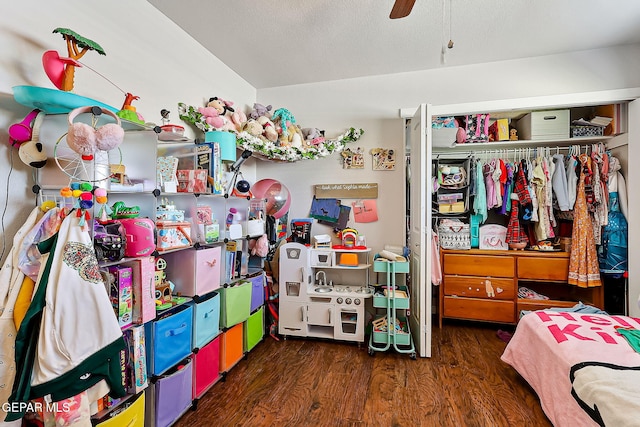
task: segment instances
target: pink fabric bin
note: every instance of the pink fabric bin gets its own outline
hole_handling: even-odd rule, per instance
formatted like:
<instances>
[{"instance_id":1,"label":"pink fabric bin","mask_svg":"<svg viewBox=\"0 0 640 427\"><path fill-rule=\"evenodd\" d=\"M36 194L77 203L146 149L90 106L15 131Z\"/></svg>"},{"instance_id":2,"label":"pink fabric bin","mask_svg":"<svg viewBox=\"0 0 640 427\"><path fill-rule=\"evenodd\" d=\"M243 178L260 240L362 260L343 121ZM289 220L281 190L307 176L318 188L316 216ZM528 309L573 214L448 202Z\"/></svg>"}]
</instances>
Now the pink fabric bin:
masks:
<instances>
[{"instance_id":1,"label":"pink fabric bin","mask_svg":"<svg viewBox=\"0 0 640 427\"><path fill-rule=\"evenodd\" d=\"M200 398L220 377L220 373L219 368L220 362L219 358L220 354L220 336L197 351L193 357L194 361L193 380L193 399Z\"/></svg>"}]
</instances>

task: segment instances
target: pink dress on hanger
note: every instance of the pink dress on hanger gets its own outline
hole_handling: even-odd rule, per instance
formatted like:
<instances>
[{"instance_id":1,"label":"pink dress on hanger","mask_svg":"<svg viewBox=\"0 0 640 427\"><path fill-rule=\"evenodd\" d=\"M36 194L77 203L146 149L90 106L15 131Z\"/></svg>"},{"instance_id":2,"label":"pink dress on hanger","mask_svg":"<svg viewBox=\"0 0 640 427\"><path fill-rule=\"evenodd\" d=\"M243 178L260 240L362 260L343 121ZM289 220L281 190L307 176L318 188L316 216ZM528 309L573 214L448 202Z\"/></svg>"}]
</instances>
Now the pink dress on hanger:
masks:
<instances>
[{"instance_id":1,"label":"pink dress on hanger","mask_svg":"<svg viewBox=\"0 0 640 427\"><path fill-rule=\"evenodd\" d=\"M583 154L578 158L582 166L578 185L574 210L574 218L570 259L569 266L568 283L583 288L601 286L600 273L592 224L587 205L585 190L585 176L589 171L587 164L588 160L588 156Z\"/></svg>"}]
</instances>

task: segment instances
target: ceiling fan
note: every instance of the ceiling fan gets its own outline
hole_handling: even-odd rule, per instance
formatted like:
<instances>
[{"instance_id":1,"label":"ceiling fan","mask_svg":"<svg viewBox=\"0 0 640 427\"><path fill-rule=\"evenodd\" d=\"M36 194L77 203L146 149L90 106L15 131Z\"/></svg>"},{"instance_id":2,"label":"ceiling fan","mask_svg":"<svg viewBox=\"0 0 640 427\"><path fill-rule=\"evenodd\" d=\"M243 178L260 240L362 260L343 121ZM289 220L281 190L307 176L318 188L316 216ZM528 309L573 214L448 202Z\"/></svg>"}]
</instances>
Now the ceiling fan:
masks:
<instances>
[{"instance_id":1,"label":"ceiling fan","mask_svg":"<svg viewBox=\"0 0 640 427\"><path fill-rule=\"evenodd\" d=\"M410 14L416 0L395 0L392 10L389 17L392 19L402 18L407 16Z\"/></svg>"}]
</instances>

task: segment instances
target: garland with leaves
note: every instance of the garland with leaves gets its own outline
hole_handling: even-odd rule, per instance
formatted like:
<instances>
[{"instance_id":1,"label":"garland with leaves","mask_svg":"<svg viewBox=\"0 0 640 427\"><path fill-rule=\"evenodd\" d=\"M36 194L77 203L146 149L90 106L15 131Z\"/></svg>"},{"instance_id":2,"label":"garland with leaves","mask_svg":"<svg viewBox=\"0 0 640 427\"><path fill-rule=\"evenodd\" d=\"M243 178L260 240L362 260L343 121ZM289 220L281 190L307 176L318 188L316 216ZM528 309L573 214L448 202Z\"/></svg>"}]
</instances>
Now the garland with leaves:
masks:
<instances>
[{"instance_id":1,"label":"garland with leaves","mask_svg":"<svg viewBox=\"0 0 640 427\"><path fill-rule=\"evenodd\" d=\"M346 144L355 142L360 139L365 130L351 127L348 131L334 139L325 139L325 141L316 145L299 147L282 147L273 142L256 137L246 132L241 132L237 134L237 147L245 150L249 150L268 159L281 161L292 162L300 160L322 158L334 153L338 153L344 150ZM217 130L205 121L205 117L192 106L188 106L183 103L179 103L178 106L180 119L195 126L195 127L204 132Z\"/></svg>"},{"instance_id":2,"label":"garland with leaves","mask_svg":"<svg viewBox=\"0 0 640 427\"><path fill-rule=\"evenodd\" d=\"M237 147L258 153L269 159L290 162L294 162L299 160L316 159L325 157L334 153L338 153L344 150L346 144L355 142L361 137L364 132L362 129L356 129L351 127L348 131L334 139L325 139L325 141L317 145L298 147L281 147L270 141L265 141L246 132L242 132L237 135Z\"/></svg>"}]
</instances>

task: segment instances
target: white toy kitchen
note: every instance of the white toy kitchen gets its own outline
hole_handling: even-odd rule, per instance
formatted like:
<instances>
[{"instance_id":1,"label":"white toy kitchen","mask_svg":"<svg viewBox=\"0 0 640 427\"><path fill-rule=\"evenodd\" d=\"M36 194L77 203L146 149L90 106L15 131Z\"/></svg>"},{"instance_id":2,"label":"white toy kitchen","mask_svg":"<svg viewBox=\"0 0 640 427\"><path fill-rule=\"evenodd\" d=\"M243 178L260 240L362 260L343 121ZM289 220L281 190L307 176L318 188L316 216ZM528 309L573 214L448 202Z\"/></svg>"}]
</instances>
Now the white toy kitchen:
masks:
<instances>
[{"instance_id":1,"label":"white toy kitchen","mask_svg":"<svg viewBox=\"0 0 640 427\"><path fill-rule=\"evenodd\" d=\"M315 249L298 243L285 243L280 248L279 271L279 333L284 336L315 337L357 342L364 342L366 319L365 303L373 294L373 288L369 286L370 249L361 247L340 249L330 248Z\"/></svg>"}]
</instances>

